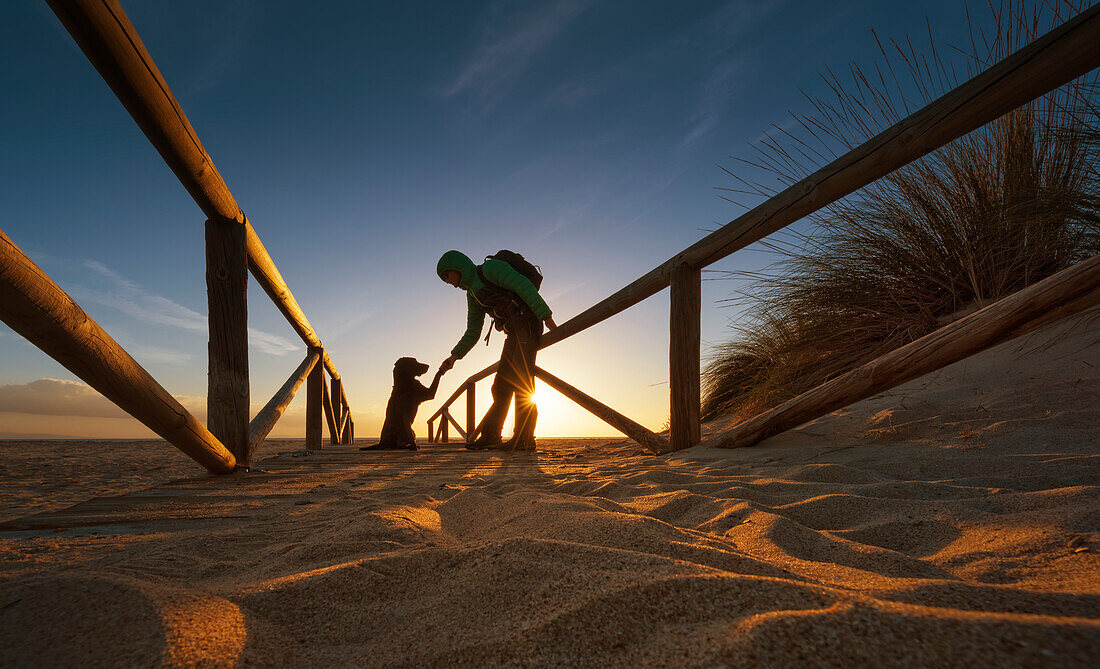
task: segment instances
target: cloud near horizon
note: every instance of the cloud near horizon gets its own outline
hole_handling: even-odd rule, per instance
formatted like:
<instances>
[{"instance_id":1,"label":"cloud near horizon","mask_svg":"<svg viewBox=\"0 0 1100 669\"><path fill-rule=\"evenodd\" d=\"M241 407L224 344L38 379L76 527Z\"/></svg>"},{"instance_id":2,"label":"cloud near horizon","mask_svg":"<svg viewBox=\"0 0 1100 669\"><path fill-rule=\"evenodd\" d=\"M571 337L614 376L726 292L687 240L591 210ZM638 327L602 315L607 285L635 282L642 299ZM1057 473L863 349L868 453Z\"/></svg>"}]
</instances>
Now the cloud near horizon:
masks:
<instances>
[{"instance_id":1,"label":"cloud near horizon","mask_svg":"<svg viewBox=\"0 0 1100 669\"><path fill-rule=\"evenodd\" d=\"M5 412L52 416L70 416L108 418L130 418L128 414L97 391L86 384L76 381L45 378L24 384L0 385L0 412ZM198 418L205 415L206 398L189 396L174 396L185 408Z\"/></svg>"}]
</instances>

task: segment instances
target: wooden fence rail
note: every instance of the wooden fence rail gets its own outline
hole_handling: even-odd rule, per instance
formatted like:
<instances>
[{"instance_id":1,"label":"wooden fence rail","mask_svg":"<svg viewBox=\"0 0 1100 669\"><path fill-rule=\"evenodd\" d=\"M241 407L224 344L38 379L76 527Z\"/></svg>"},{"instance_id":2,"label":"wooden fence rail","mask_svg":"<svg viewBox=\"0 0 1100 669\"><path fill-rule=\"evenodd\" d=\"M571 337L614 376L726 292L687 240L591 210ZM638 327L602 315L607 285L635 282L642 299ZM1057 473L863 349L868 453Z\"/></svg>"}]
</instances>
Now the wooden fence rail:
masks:
<instances>
[{"instance_id":1,"label":"wooden fence rail","mask_svg":"<svg viewBox=\"0 0 1100 669\"><path fill-rule=\"evenodd\" d=\"M209 339L208 429L195 427L196 421L34 264L18 259L23 254L4 236L5 250L12 271L1 279L0 290L24 297L3 307L17 330L37 345L143 423L213 471L224 472L246 465L307 375L307 445L320 448L321 399L318 384L327 370L332 379L335 402L327 404L333 443L350 443L353 424L339 373L249 221L245 217L134 28L116 0L46 0L55 14L207 217L206 236ZM310 350L306 360L250 425L247 341L247 276L250 271Z\"/></svg>"},{"instance_id":2,"label":"wooden fence rail","mask_svg":"<svg viewBox=\"0 0 1100 669\"><path fill-rule=\"evenodd\" d=\"M260 445L273 428L308 376L321 360L319 350L311 349L303 361L260 412L250 422L249 452L246 461L251 462L253 456Z\"/></svg>"},{"instance_id":3,"label":"wooden fence rail","mask_svg":"<svg viewBox=\"0 0 1100 669\"><path fill-rule=\"evenodd\" d=\"M1100 254L1074 265L910 343L900 347L860 367L828 381L774 408L740 423L707 441L708 445L727 448L750 446L770 436L802 424L857 401L862 400L1065 317L1100 304Z\"/></svg>"},{"instance_id":4,"label":"wooden fence rail","mask_svg":"<svg viewBox=\"0 0 1100 669\"><path fill-rule=\"evenodd\" d=\"M237 463L235 456L193 416L7 237L0 230L0 320L35 345L154 432L214 473L228 473L233 471Z\"/></svg>"},{"instance_id":5,"label":"wooden fence rail","mask_svg":"<svg viewBox=\"0 0 1100 669\"><path fill-rule=\"evenodd\" d=\"M610 318L670 286L675 274L689 268L697 271L849 195L917 159L1100 66L1100 5L1096 5L1012 54L871 139L710 234L600 302L568 320L541 338L540 349L550 346ZM691 387L684 381L700 363L686 352L691 340L691 331L698 327L689 309L672 322L673 339L670 343L670 402L680 409L672 411L670 431L678 449L698 440L692 412L684 409ZM446 410L467 385L496 371L493 365L467 378L435 415ZM678 328L687 328L687 335L676 333Z\"/></svg>"}]
</instances>

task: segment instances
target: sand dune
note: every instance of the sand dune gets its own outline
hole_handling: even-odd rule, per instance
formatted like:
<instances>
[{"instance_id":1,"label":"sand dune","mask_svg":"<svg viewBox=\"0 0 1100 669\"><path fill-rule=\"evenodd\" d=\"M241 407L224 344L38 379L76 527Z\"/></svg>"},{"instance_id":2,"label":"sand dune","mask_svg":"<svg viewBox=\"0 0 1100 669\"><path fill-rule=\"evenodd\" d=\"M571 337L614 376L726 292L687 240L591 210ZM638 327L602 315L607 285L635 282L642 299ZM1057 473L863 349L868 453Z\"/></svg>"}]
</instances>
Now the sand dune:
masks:
<instances>
[{"instance_id":1,"label":"sand dune","mask_svg":"<svg viewBox=\"0 0 1100 669\"><path fill-rule=\"evenodd\" d=\"M364 454L344 448L293 458L298 444L269 444L259 472L227 478L202 476L164 445L116 450L111 466L128 472L120 481L94 466L101 444L0 446L6 468L23 478L4 477L0 545L0 660L5 666L73 664L428 666L454 665L773 666L1094 666L1100 654L1100 411L1100 323L1095 315L1064 322L747 449L725 451L697 448L659 459L634 444L609 440L542 440L539 454L470 453L455 445L429 447L418 453ZM157 481L153 466L186 478ZM77 471L83 484L58 485Z\"/></svg>"}]
</instances>

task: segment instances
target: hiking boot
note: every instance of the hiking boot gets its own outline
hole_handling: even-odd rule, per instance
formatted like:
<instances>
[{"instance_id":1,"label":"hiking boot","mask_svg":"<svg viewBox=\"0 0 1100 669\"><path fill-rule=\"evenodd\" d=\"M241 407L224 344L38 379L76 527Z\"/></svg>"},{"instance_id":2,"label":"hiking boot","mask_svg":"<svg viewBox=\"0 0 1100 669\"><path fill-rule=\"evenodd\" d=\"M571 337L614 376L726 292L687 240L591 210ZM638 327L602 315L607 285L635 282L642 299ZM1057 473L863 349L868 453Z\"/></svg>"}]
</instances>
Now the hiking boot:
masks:
<instances>
[{"instance_id":1,"label":"hiking boot","mask_svg":"<svg viewBox=\"0 0 1100 669\"><path fill-rule=\"evenodd\" d=\"M481 435L473 442L466 445L465 448L469 450L487 450L500 448L503 444L502 439L500 435Z\"/></svg>"},{"instance_id":2,"label":"hiking boot","mask_svg":"<svg viewBox=\"0 0 1100 669\"><path fill-rule=\"evenodd\" d=\"M534 437L522 438L513 437L499 447L501 450L514 451L536 451L536 443Z\"/></svg>"}]
</instances>

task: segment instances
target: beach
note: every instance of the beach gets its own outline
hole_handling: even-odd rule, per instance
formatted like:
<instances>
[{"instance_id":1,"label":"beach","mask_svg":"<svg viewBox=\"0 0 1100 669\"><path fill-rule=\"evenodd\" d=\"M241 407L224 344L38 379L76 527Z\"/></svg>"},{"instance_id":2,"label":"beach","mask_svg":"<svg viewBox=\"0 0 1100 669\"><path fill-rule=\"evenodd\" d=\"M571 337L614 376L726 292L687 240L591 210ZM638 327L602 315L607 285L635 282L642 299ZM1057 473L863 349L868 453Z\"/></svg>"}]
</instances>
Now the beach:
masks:
<instances>
[{"instance_id":1,"label":"beach","mask_svg":"<svg viewBox=\"0 0 1100 669\"><path fill-rule=\"evenodd\" d=\"M1100 322L1094 310L980 354L752 447L727 451L700 447L660 457L620 439L540 439L537 453L469 452L457 444L424 444L419 452L364 453L344 446L308 453L294 440L265 443L252 473L210 476L163 442L5 442L0 445L0 661L4 666L105 665L419 666L582 665L631 666L1094 666L1100 651Z\"/></svg>"}]
</instances>

